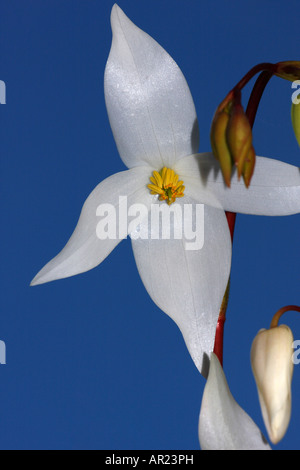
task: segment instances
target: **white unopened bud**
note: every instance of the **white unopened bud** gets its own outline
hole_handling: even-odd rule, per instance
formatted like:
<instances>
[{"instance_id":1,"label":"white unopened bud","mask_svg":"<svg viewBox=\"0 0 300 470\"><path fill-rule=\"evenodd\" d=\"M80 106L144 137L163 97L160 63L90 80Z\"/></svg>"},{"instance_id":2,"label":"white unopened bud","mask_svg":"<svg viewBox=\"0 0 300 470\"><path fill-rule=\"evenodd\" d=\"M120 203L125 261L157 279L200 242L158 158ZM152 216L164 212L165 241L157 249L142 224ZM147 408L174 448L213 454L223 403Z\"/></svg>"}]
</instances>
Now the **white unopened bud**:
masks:
<instances>
[{"instance_id":1,"label":"white unopened bud","mask_svg":"<svg viewBox=\"0 0 300 470\"><path fill-rule=\"evenodd\" d=\"M271 442L275 444L279 442L285 434L290 420L291 410L291 384L293 372L293 363L292 359L293 351L293 335L289 327L285 325L281 325L265 330L260 330L254 339L251 350L251 364L257 387L261 409L265 425Z\"/></svg>"}]
</instances>

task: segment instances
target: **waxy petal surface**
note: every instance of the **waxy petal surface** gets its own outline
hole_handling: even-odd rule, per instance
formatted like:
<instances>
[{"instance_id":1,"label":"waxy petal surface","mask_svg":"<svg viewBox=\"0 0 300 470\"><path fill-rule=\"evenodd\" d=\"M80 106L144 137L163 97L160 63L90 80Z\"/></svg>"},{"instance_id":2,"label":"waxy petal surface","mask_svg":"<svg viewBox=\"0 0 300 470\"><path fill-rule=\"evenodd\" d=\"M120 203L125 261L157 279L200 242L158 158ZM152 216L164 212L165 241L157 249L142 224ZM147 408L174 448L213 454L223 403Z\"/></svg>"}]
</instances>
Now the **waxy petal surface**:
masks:
<instances>
[{"instance_id":1,"label":"waxy petal surface","mask_svg":"<svg viewBox=\"0 0 300 470\"><path fill-rule=\"evenodd\" d=\"M158 307L170 316L180 328L189 351L197 367L205 377L207 373L208 358L213 349L217 320L229 277L231 260L231 240L227 222L224 211L204 205L204 244L197 243L194 247L199 249L192 249L191 238L184 229L182 239L165 239L154 240L150 235L145 239L133 239L132 244L136 263L142 280L149 294ZM198 243L201 237L202 223L199 217L198 223L195 215L195 230L199 234ZM184 214L184 204L192 204L196 207L195 202L185 197L180 200L180 205ZM182 220L176 213L170 227L180 226ZM139 229L146 234L150 231L150 226ZM174 204L169 208L173 210Z\"/></svg>"},{"instance_id":2,"label":"waxy petal surface","mask_svg":"<svg viewBox=\"0 0 300 470\"><path fill-rule=\"evenodd\" d=\"M153 199L146 187L149 176L149 167L139 167L112 175L99 184L90 195L87 199L82 209L78 223L71 237L66 245L61 252L46 265L34 278L31 285L41 284L47 282L81 273L91 269L100 264L127 234L127 232L123 238L119 238L119 230L120 196L127 196L127 206L137 203L143 204L149 208ZM96 231L100 218L97 214L97 209L100 204L111 205L111 207L105 207L110 211L106 223L116 227L116 238L99 239L97 235ZM115 213L112 209L115 208Z\"/></svg>"},{"instance_id":3,"label":"waxy petal surface","mask_svg":"<svg viewBox=\"0 0 300 470\"><path fill-rule=\"evenodd\" d=\"M222 206L224 210L233 212L256 215L275 216L292 215L300 212L300 168L277 160L261 157L256 157L256 164L250 187L246 188L242 179L238 180L236 172L232 178L230 188L225 186L219 165L211 152L203 154L192 155L185 158L176 163L176 170L184 181L186 186L185 193L196 199L200 198L206 203L218 207Z\"/></svg>"},{"instance_id":4,"label":"waxy petal surface","mask_svg":"<svg viewBox=\"0 0 300 470\"><path fill-rule=\"evenodd\" d=\"M106 68L104 85L106 105L111 126L120 156L127 167L149 164L159 170L164 166L171 167L176 160L186 155L197 152L199 141L197 119L194 104L186 81L180 69L170 56L155 40L132 23L118 6L114 5L111 16L111 22L113 34L112 44Z\"/></svg>"},{"instance_id":5,"label":"waxy petal surface","mask_svg":"<svg viewBox=\"0 0 300 470\"><path fill-rule=\"evenodd\" d=\"M270 450L270 447L260 430L249 416L238 404L233 397L229 389L224 372L217 357L212 352L208 378L205 387L203 395L199 423L199 435L200 445L202 450Z\"/></svg>"}]
</instances>

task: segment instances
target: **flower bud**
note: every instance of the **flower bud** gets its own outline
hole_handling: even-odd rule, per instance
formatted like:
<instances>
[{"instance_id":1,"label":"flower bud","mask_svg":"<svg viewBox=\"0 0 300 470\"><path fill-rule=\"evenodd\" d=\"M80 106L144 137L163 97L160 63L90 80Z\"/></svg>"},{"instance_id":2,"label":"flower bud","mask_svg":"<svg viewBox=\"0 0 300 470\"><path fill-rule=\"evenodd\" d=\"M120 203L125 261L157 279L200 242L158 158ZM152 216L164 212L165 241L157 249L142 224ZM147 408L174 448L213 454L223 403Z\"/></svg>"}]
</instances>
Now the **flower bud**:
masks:
<instances>
[{"instance_id":1,"label":"flower bud","mask_svg":"<svg viewBox=\"0 0 300 470\"><path fill-rule=\"evenodd\" d=\"M237 168L238 178L243 175L246 187L249 186L253 173L255 164L255 152L252 146L252 129L249 121L243 109L240 99L240 94L236 93L230 92L219 106L214 116L211 128L211 143L213 152L218 161L219 161L224 180L227 186L230 187L232 171L234 164Z\"/></svg>"},{"instance_id":2,"label":"flower bud","mask_svg":"<svg viewBox=\"0 0 300 470\"><path fill-rule=\"evenodd\" d=\"M259 331L253 342L251 350L251 364L258 391L259 399L263 418L270 440L275 444L279 442L283 437L287 429L290 420L291 410L291 383L293 372L293 363L292 359L293 349L293 336L289 327L285 325L281 325L266 330L264 329Z\"/></svg>"},{"instance_id":3,"label":"flower bud","mask_svg":"<svg viewBox=\"0 0 300 470\"><path fill-rule=\"evenodd\" d=\"M217 112L214 117L211 129L211 143L214 155L218 159L225 182L228 187L230 187L231 178L231 174L233 165L232 157L228 147L226 136L226 132L229 119L229 114L224 110Z\"/></svg>"},{"instance_id":4,"label":"flower bud","mask_svg":"<svg viewBox=\"0 0 300 470\"><path fill-rule=\"evenodd\" d=\"M299 103L293 103L292 106L291 115L292 123L294 131L297 141L300 147L300 92L298 96Z\"/></svg>"},{"instance_id":5,"label":"flower bud","mask_svg":"<svg viewBox=\"0 0 300 470\"><path fill-rule=\"evenodd\" d=\"M244 167L244 163L248 153L252 145L252 130L248 119L244 112L242 105L240 103L236 103L233 107L231 113L230 119L228 123L227 132L227 141L232 157L237 168L238 178L240 178Z\"/></svg>"},{"instance_id":6,"label":"flower bud","mask_svg":"<svg viewBox=\"0 0 300 470\"><path fill-rule=\"evenodd\" d=\"M244 181L246 187L248 188L250 184L250 183L254 170L256 158L255 150L254 150L253 146L251 146L246 157L243 168L242 174Z\"/></svg>"},{"instance_id":7,"label":"flower bud","mask_svg":"<svg viewBox=\"0 0 300 470\"><path fill-rule=\"evenodd\" d=\"M281 78L291 81L294 81L300 79L300 61L286 61L282 62L279 62L276 66L276 70L275 74Z\"/></svg>"}]
</instances>

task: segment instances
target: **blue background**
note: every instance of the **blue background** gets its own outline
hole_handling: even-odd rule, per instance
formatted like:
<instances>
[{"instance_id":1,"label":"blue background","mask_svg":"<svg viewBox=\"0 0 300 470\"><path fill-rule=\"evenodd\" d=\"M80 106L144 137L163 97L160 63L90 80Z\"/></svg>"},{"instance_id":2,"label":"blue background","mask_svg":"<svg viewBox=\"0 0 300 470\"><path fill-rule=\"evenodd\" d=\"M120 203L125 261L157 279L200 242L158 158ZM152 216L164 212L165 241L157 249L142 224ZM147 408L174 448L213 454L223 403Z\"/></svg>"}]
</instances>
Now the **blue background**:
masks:
<instances>
[{"instance_id":1,"label":"blue background","mask_svg":"<svg viewBox=\"0 0 300 470\"><path fill-rule=\"evenodd\" d=\"M125 168L118 155L108 122L103 95L103 74L111 43L110 12L114 2L107 0L0 0L0 77L7 85L7 104L1 107L1 204L1 244L0 339L6 342L8 364L0 366L0 449L199 449L197 428L204 382L189 356L178 328L149 298L137 273L129 239L121 243L100 266L85 274L36 287L29 287L30 281L41 267L62 249L75 227L83 202L95 186L106 177ZM119 0L119 5L136 24L155 38L172 56L183 70L194 98L200 125L200 151L210 151L209 132L211 119L217 105L240 78L258 62L299 59L299 26L298 1L260 0L235 1L167 0ZM224 367L233 395L265 433L249 361L251 343L258 330L269 325L272 316L281 306L300 303L299 280L299 250L300 216L273 218L238 215L233 250L231 295L227 315L224 352ZM254 128L254 145L257 153L300 165L300 152L290 123L291 83L273 77L264 95ZM300 449L299 421L300 417L300 366L295 366L293 386L293 410L289 431L276 449ZM295 339L300 339L300 314L291 313L283 320L293 328ZM252 81L244 95L244 101L251 88Z\"/></svg>"}]
</instances>

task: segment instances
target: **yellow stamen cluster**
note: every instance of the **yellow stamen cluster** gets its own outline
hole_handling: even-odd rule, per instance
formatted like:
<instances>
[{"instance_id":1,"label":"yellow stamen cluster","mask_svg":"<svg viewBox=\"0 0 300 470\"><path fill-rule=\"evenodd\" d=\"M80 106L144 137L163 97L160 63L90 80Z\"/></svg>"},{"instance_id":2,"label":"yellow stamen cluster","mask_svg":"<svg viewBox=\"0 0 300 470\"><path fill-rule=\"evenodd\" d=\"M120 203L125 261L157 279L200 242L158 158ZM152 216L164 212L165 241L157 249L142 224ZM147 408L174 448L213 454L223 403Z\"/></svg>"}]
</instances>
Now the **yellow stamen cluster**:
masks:
<instances>
[{"instance_id":1,"label":"yellow stamen cluster","mask_svg":"<svg viewBox=\"0 0 300 470\"><path fill-rule=\"evenodd\" d=\"M168 205L172 204L176 199L184 196L185 185L183 185L183 181L179 181L179 176L171 169L165 167L159 172L153 170L153 176L149 177L152 184L148 184L151 194L158 194L161 201L165 200Z\"/></svg>"}]
</instances>

